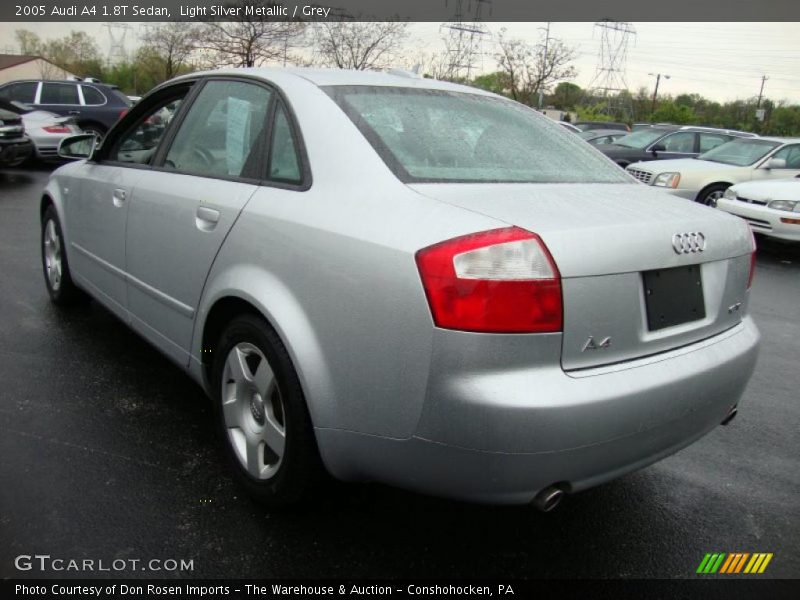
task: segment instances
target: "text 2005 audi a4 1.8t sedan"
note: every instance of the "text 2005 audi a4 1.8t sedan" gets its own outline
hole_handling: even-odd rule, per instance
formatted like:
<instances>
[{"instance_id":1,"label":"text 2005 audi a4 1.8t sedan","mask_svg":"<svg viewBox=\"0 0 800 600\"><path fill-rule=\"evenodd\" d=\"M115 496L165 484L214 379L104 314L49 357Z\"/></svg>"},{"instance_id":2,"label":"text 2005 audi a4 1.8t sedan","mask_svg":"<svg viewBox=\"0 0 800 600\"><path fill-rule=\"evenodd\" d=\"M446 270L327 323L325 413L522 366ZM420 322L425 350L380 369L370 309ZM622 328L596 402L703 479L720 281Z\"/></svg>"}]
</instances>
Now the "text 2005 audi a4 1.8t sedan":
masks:
<instances>
[{"instance_id":1,"label":"text 2005 audi a4 1.8t sedan","mask_svg":"<svg viewBox=\"0 0 800 600\"><path fill-rule=\"evenodd\" d=\"M747 224L735 217L643 187L582 140L528 108L480 90L408 76L361 72L251 69L209 72L178 78L154 90L112 129L98 150L87 135L64 141L61 155L90 157L55 171L41 198L43 267L49 293L58 305L89 293L201 383L217 405L219 425L235 476L254 494L274 504L303 498L324 469L342 480L376 480L424 492L477 501L553 506L563 493L584 489L651 463L682 448L732 416L755 364L759 334L747 312L754 246Z\"/></svg>"}]
</instances>

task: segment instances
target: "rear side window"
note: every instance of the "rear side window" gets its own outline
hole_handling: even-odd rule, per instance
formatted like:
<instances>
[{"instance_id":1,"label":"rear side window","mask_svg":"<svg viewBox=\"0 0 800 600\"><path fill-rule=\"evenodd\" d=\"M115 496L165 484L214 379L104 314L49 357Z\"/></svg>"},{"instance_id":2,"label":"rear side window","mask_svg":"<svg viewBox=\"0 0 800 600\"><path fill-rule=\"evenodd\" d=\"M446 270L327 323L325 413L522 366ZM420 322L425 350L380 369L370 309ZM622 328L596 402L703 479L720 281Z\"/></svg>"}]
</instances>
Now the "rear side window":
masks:
<instances>
[{"instance_id":1,"label":"rear side window","mask_svg":"<svg viewBox=\"0 0 800 600\"><path fill-rule=\"evenodd\" d=\"M18 83L14 83L4 87L0 91L0 99L11 101L15 101L29 104L34 102L38 84L37 82L20 82Z\"/></svg>"},{"instance_id":2,"label":"rear side window","mask_svg":"<svg viewBox=\"0 0 800 600\"><path fill-rule=\"evenodd\" d=\"M258 85L236 81L220 81L212 80L205 85L194 101L180 127L168 152L164 164L165 168L204 176L259 178L258 168L264 153L265 127L271 94L269 90Z\"/></svg>"},{"instance_id":3,"label":"rear side window","mask_svg":"<svg viewBox=\"0 0 800 600\"><path fill-rule=\"evenodd\" d=\"M505 99L476 94L413 88L358 86L331 86L325 90L342 108L389 167L403 182L454 182L631 183L627 175L577 136L529 108Z\"/></svg>"},{"instance_id":4,"label":"rear side window","mask_svg":"<svg viewBox=\"0 0 800 600\"><path fill-rule=\"evenodd\" d=\"M41 93L40 104L67 105L79 105L77 86L75 84L49 83L43 83Z\"/></svg>"},{"instance_id":5,"label":"rear side window","mask_svg":"<svg viewBox=\"0 0 800 600\"><path fill-rule=\"evenodd\" d=\"M84 98L85 105L102 105L106 103L106 99L104 95L96 88L91 86L85 85L81 86Z\"/></svg>"},{"instance_id":6,"label":"rear side window","mask_svg":"<svg viewBox=\"0 0 800 600\"><path fill-rule=\"evenodd\" d=\"M297 150L287 115L283 105L278 105L275 115L274 130L273 130L270 156L269 179L294 183L301 183L302 175Z\"/></svg>"}]
</instances>

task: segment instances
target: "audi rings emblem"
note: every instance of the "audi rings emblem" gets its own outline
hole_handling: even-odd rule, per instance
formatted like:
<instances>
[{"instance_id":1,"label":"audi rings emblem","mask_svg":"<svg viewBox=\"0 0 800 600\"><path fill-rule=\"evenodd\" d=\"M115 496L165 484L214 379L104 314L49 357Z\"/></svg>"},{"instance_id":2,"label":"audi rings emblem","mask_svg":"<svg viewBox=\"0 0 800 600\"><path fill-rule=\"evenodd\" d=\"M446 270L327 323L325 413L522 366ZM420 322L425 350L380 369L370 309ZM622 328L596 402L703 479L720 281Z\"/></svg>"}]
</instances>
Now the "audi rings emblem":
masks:
<instances>
[{"instance_id":1,"label":"audi rings emblem","mask_svg":"<svg viewBox=\"0 0 800 600\"><path fill-rule=\"evenodd\" d=\"M706 247L706 239L702 232L690 232L688 233L680 233L673 235L672 244L674 251L678 254L685 254L703 252Z\"/></svg>"}]
</instances>

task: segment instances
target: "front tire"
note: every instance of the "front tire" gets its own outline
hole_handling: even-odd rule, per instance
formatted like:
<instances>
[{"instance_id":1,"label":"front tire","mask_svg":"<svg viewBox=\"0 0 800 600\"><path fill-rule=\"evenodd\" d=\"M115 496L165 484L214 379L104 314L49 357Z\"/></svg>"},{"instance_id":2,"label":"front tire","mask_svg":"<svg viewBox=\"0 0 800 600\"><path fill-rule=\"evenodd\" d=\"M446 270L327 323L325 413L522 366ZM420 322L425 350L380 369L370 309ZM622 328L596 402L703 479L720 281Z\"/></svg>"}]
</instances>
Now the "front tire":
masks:
<instances>
[{"instance_id":1,"label":"front tire","mask_svg":"<svg viewBox=\"0 0 800 600\"><path fill-rule=\"evenodd\" d=\"M254 315L243 315L232 320L223 333L216 347L212 367L214 395L218 427L225 453L235 478L252 496L268 505L281 506L295 503L304 499L318 482L323 472L310 417L297 373L283 344L272 328L262 319Z\"/></svg>"},{"instance_id":2,"label":"front tire","mask_svg":"<svg viewBox=\"0 0 800 600\"><path fill-rule=\"evenodd\" d=\"M723 197L725 192L730 185L728 184L714 184L703 189L697 196L696 201L711 207L716 207L717 200Z\"/></svg>"},{"instance_id":3,"label":"front tire","mask_svg":"<svg viewBox=\"0 0 800 600\"><path fill-rule=\"evenodd\" d=\"M42 219L41 242L41 249L43 272L48 293L53 303L60 306L70 305L86 298L85 294L75 286L71 277L67 256L65 251L63 234L55 208L51 204L45 211Z\"/></svg>"}]
</instances>

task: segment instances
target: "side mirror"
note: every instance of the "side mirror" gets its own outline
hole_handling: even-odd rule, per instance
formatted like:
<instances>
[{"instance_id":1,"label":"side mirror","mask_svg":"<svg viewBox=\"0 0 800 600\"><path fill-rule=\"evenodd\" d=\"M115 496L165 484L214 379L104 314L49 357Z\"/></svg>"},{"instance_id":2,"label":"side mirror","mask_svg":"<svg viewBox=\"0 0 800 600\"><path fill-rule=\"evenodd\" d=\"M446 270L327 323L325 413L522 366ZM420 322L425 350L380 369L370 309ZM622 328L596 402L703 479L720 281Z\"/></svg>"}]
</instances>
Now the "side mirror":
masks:
<instances>
[{"instance_id":1,"label":"side mirror","mask_svg":"<svg viewBox=\"0 0 800 600\"><path fill-rule=\"evenodd\" d=\"M786 160L778 158L770 158L764 165L764 169L786 169Z\"/></svg>"},{"instance_id":2,"label":"side mirror","mask_svg":"<svg viewBox=\"0 0 800 600\"><path fill-rule=\"evenodd\" d=\"M97 146L98 140L97 136L92 133L87 133L68 137L63 139L59 145L57 155L62 158L74 160L91 158Z\"/></svg>"},{"instance_id":3,"label":"side mirror","mask_svg":"<svg viewBox=\"0 0 800 600\"><path fill-rule=\"evenodd\" d=\"M654 154L658 152L662 152L666 151L666 147L665 144L661 143L657 143L651 148L651 152Z\"/></svg>"}]
</instances>

